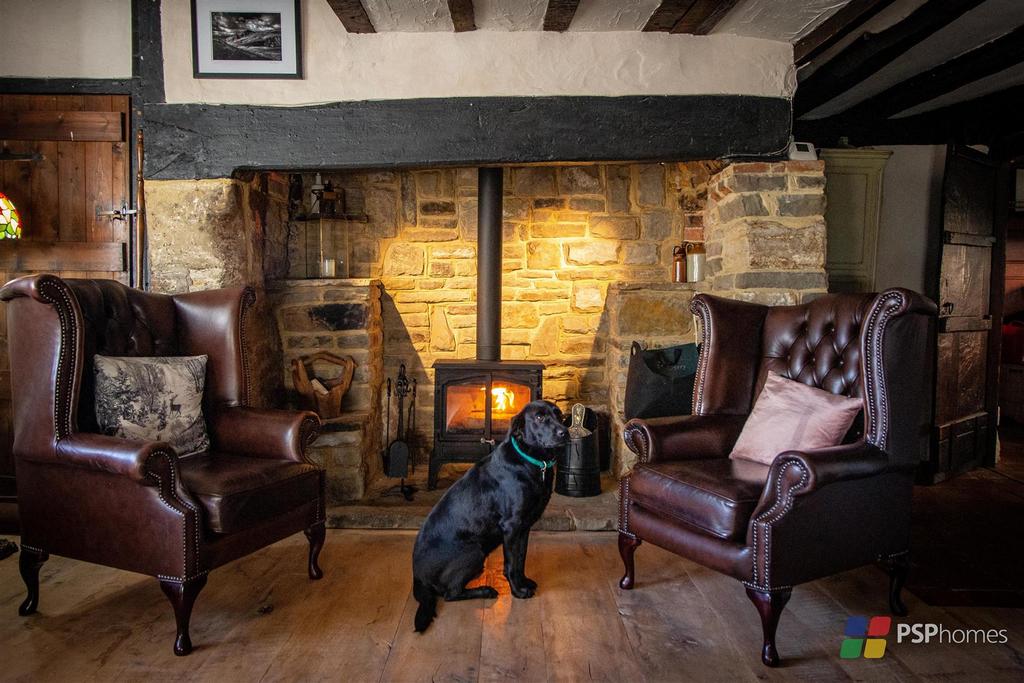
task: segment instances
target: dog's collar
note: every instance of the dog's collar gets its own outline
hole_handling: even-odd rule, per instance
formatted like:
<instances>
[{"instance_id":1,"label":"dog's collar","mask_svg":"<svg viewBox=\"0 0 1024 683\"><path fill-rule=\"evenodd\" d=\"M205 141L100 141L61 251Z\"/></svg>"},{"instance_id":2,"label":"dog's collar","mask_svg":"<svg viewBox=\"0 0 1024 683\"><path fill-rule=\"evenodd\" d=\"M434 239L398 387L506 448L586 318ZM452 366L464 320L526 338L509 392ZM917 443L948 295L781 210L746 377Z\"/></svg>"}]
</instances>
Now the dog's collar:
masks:
<instances>
[{"instance_id":1,"label":"dog's collar","mask_svg":"<svg viewBox=\"0 0 1024 683\"><path fill-rule=\"evenodd\" d=\"M550 461L543 461L533 457L528 454L519 446L514 437L511 437L511 442L514 449L524 460L533 465L540 468L542 475L545 474L547 469L553 467L556 461L554 459Z\"/></svg>"}]
</instances>

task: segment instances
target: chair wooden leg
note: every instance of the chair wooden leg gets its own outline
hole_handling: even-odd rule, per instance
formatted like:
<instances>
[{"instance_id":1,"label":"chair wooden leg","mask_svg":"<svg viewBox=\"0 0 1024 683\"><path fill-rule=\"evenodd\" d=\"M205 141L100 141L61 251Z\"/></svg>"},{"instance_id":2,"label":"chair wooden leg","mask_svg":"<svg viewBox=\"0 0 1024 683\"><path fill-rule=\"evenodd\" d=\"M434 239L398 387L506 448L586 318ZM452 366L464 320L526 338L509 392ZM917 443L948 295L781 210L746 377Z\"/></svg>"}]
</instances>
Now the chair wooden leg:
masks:
<instances>
[{"instance_id":1,"label":"chair wooden leg","mask_svg":"<svg viewBox=\"0 0 1024 683\"><path fill-rule=\"evenodd\" d=\"M323 577L323 573L318 563L319 556L325 541L325 523L321 522L308 528L304 533L309 541L309 549L308 568L310 580L318 580Z\"/></svg>"},{"instance_id":2,"label":"chair wooden leg","mask_svg":"<svg viewBox=\"0 0 1024 683\"><path fill-rule=\"evenodd\" d=\"M890 577L889 592L889 602L890 612L894 615L902 617L908 615L908 609L902 600L901 593L907 579L909 571L909 557L904 554L889 559L884 565Z\"/></svg>"},{"instance_id":3,"label":"chair wooden leg","mask_svg":"<svg viewBox=\"0 0 1024 683\"><path fill-rule=\"evenodd\" d=\"M635 581L634 554L636 550L643 542L639 538L620 532L618 538L618 548L624 565L625 573L619 583L620 588L624 590L629 590L633 588Z\"/></svg>"},{"instance_id":4,"label":"chair wooden leg","mask_svg":"<svg viewBox=\"0 0 1024 683\"><path fill-rule=\"evenodd\" d=\"M19 558L19 570L27 590L27 597L19 607L19 615L26 616L37 612L39 597L39 573L42 566L49 557L48 553L28 548L22 546Z\"/></svg>"},{"instance_id":5,"label":"chair wooden leg","mask_svg":"<svg viewBox=\"0 0 1024 683\"><path fill-rule=\"evenodd\" d=\"M763 631L762 661L766 666L775 667L779 665L779 658L775 643L777 626L782 612L791 596L791 589L778 590L769 592L758 591L748 587L745 592L757 609L761 619Z\"/></svg>"},{"instance_id":6,"label":"chair wooden leg","mask_svg":"<svg viewBox=\"0 0 1024 683\"><path fill-rule=\"evenodd\" d=\"M175 614L177 632L173 650L175 655L180 656L188 655L193 649L189 633L190 618L196 598L207 582L207 576L205 575L183 582L164 580L160 581L161 588L171 603Z\"/></svg>"}]
</instances>

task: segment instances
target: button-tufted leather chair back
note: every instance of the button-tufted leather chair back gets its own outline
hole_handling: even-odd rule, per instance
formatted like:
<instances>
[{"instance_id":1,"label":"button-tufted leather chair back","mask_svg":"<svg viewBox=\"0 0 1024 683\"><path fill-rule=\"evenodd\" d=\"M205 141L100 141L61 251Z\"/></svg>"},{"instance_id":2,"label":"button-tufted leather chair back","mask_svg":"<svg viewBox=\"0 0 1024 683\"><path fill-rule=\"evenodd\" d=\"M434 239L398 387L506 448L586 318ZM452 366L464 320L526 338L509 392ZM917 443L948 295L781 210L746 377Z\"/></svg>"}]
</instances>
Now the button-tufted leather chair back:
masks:
<instances>
[{"instance_id":1,"label":"button-tufted leather chair back","mask_svg":"<svg viewBox=\"0 0 1024 683\"><path fill-rule=\"evenodd\" d=\"M763 356L754 395L759 394L769 371L814 387L850 397L863 398L864 394L861 373L861 329L865 315L875 298L874 294L847 294L821 297L805 305L774 307L767 312L763 330Z\"/></svg>"},{"instance_id":2,"label":"button-tufted leather chair back","mask_svg":"<svg viewBox=\"0 0 1024 683\"><path fill-rule=\"evenodd\" d=\"M95 417L94 396L95 387L93 357L97 354L111 356L169 356L179 354L175 325L175 305L171 296L134 290L112 280L65 280L78 302L84 323L83 336L83 367L78 408L78 430L86 432L99 432Z\"/></svg>"}]
</instances>

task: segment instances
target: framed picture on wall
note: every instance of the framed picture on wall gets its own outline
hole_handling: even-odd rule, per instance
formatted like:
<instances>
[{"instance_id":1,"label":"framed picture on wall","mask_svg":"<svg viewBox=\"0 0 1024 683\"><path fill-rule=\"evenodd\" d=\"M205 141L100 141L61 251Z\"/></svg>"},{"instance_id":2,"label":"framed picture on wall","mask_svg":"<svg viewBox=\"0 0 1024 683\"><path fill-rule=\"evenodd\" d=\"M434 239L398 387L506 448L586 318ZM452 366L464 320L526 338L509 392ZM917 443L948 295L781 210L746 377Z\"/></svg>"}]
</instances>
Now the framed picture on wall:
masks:
<instances>
[{"instance_id":1,"label":"framed picture on wall","mask_svg":"<svg viewBox=\"0 0 1024 683\"><path fill-rule=\"evenodd\" d=\"M193 69L195 78L302 78L301 49L301 21L300 0L191 0L192 20Z\"/></svg>"}]
</instances>

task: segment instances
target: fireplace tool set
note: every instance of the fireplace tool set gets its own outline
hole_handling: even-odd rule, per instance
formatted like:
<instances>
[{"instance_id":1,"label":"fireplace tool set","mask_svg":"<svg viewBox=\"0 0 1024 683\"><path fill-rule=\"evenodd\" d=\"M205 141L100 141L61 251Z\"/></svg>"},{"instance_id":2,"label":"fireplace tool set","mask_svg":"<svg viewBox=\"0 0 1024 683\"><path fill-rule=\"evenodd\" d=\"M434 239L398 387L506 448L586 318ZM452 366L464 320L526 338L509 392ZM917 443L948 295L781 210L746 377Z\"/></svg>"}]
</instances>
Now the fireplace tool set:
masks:
<instances>
[{"instance_id":1,"label":"fireplace tool set","mask_svg":"<svg viewBox=\"0 0 1024 683\"><path fill-rule=\"evenodd\" d=\"M405 479L409 474L413 459L409 445L411 436L415 436L415 405L417 382L415 378L410 381L407 376L405 364L401 364L394 385L394 393L397 399L397 426L395 438L391 440L391 413L392 379L388 378L386 384L386 429L385 440L387 444L382 453L383 466L386 476L393 478L400 478L401 482L396 490L408 501L412 501L416 488L405 483ZM407 409L405 403L407 396L409 400Z\"/></svg>"}]
</instances>

